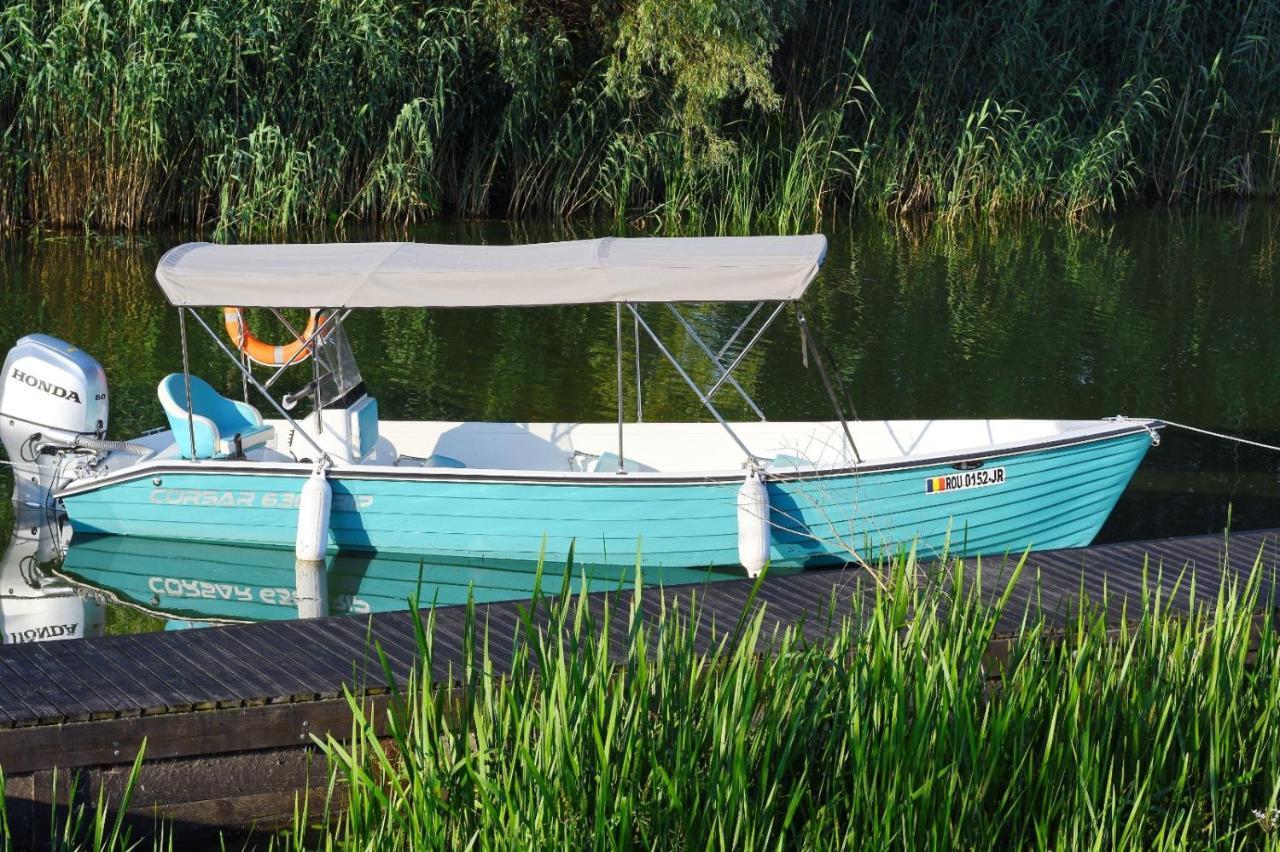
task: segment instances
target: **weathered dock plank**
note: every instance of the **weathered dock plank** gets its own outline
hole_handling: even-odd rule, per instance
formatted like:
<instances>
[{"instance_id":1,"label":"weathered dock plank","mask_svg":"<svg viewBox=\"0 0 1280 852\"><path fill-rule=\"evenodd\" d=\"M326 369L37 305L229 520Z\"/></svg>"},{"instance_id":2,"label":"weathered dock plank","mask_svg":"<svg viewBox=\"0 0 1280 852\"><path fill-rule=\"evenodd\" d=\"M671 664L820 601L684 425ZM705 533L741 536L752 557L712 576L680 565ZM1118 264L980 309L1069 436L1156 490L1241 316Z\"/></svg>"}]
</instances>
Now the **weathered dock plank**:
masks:
<instances>
[{"instance_id":1,"label":"weathered dock plank","mask_svg":"<svg viewBox=\"0 0 1280 852\"><path fill-rule=\"evenodd\" d=\"M44 724L71 724L70 720L101 716L154 715L200 708L264 705L334 698L344 690L381 692L391 686L372 642L384 653L394 681L403 681L417 660L411 613L325 618L0 648L0 766L12 760L12 730ZM1280 565L1275 529L1232 534L1224 573L1222 536L1201 536L1029 554L1015 585L997 633L1013 632L1029 608L1061 622L1083 601L1099 602L1105 594L1116 613L1125 600L1134 605L1147 585L1161 590L1178 612L1186 610L1194 600L1212 601L1224 580L1244 578L1258 558L1272 575ZM874 594L875 582L866 569L852 568L775 576L762 582L753 605L765 607L765 631L801 624L819 632ZM699 602L699 645L707 651L736 624L751 596L752 582L746 579L646 590L640 606L641 618L656 619L664 607ZM519 630L527 600L478 605L478 623L488 634L490 657L498 673L511 664L511 636ZM465 665L462 631L465 607L437 608L433 678L442 680ZM980 577L984 594L992 598L1007 587L1017 556L984 560ZM593 613L599 618L605 606L615 607L614 639L622 640L626 629L616 621L631 607L631 588L589 596ZM979 576L977 560L966 562L971 582ZM1274 598L1275 582L1267 578L1263 596Z\"/></svg>"}]
</instances>

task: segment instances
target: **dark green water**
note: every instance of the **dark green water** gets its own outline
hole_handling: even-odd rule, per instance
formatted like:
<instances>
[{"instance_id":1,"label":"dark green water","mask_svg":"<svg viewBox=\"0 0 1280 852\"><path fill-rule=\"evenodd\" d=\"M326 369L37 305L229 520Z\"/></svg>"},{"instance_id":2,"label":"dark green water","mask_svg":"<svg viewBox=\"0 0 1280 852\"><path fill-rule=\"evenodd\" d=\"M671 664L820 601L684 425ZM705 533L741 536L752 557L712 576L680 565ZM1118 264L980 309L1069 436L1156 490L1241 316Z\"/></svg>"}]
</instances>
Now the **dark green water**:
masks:
<instances>
[{"instance_id":1,"label":"dark green water","mask_svg":"<svg viewBox=\"0 0 1280 852\"><path fill-rule=\"evenodd\" d=\"M831 224L829 260L805 301L863 418L1156 416L1280 443L1280 235L1280 209L1256 206L1214 213L1128 215L1092 226L1029 222L910 229L872 220ZM364 312L347 323L368 383L387 419L612 420L615 406L612 308ZM163 422L154 391L159 378L180 368L178 326L151 277L158 256L186 235L125 239L29 236L0 239L0 345L31 331L45 331L79 345L102 361L111 380L113 437L123 437ZM1229 521L1234 529L1280 525L1280 488L1276 455L1167 430L1162 445L1152 451L1099 538L1113 540L1221 531ZM741 370L741 380L772 419L828 419L832 414L816 373L803 366L795 323L785 315ZM642 351L645 419L706 419L705 411L650 345ZM416 229L408 237L425 241L498 243L594 235L485 223ZM207 339L196 331L191 368L227 392L240 392L240 379ZM698 322L726 327L743 309L720 307L701 310ZM673 320L656 307L649 314L668 340L680 339ZM284 336L258 317L258 331L265 338ZM727 414L749 415L725 396ZM686 344L681 354L697 363L697 353Z\"/></svg>"}]
</instances>

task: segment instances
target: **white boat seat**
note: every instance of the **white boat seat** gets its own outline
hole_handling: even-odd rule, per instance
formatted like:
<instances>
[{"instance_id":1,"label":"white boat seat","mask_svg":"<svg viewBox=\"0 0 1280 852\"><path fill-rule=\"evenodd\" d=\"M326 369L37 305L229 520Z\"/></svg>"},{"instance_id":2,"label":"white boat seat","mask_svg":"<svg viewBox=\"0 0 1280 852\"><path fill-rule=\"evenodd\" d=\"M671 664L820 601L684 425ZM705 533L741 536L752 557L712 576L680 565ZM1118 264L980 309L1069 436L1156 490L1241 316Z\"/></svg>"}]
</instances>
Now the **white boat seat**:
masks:
<instances>
[{"instance_id":1,"label":"white boat seat","mask_svg":"<svg viewBox=\"0 0 1280 852\"><path fill-rule=\"evenodd\" d=\"M157 393L168 420L179 454L184 458L225 458L268 443L274 435L273 427L264 425L260 414L253 406L220 396L208 383L196 376L190 376L191 411L189 416L186 403L186 388L182 374L173 373L160 382Z\"/></svg>"},{"instance_id":2,"label":"white boat seat","mask_svg":"<svg viewBox=\"0 0 1280 852\"><path fill-rule=\"evenodd\" d=\"M766 465L766 471L782 472L804 470L811 470L815 467L812 461L793 455L780 453L768 461Z\"/></svg>"},{"instance_id":3,"label":"white boat seat","mask_svg":"<svg viewBox=\"0 0 1280 852\"><path fill-rule=\"evenodd\" d=\"M425 457L402 455L397 458L395 465L403 467L461 469L468 467L465 463L452 457L439 454L435 454Z\"/></svg>"},{"instance_id":4,"label":"white boat seat","mask_svg":"<svg viewBox=\"0 0 1280 852\"><path fill-rule=\"evenodd\" d=\"M423 460L425 467L450 468L456 469L467 468L466 464L452 457L439 454L432 454Z\"/></svg>"},{"instance_id":5,"label":"white boat seat","mask_svg":"<svg viewBox=\"0 0 1280 852\"><path fill-rule=\"evenodd\" d=\"M618 472L618 455L613 452L604 452L597 457L591 467L592 472L599 473ZM640 463L632 459L624 458L622 469L627 472L656 472L655 468Z\"/></svg>"}]
</instances>

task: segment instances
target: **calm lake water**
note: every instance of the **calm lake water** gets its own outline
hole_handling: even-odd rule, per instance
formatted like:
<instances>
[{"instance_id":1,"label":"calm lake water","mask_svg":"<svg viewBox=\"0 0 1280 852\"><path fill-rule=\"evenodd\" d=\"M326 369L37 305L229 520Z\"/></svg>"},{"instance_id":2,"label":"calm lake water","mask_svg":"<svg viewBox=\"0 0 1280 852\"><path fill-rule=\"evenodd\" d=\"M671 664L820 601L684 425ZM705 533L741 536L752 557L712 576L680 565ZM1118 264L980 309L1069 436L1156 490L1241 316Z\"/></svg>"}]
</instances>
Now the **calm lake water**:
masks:
<instances>
[{"instance_id":1,"label":"calm lake water","mask_svg":"<svg viewBox=\"0 0 1280 852\"><path fill-rule=\"evenodd\" d=\"M1043 417L1088 418L1122 414L1161 417L1280 444L1280 209L1256 206L1223 212L1130 214L1092 225L1032 222L917 228L861 220L827 225L831 248L822 274L806 298L806 311L823 335L859 415L865 418ZM388 419L612 420L615 415L612 308L364 312L347 322L367 382ZM162 376L181 368L177 321L151 277L158 256L191 235L159 234L144 238L19 236L0 239L0 342L6 349L21 334L41 330L79 345L105 364L112 394L111 436L122 438L164 422L154 389ZM1280 525L1277 455L1169 430L1149 455L1099 538L1108 541L1219 531ZM803 366L795 323L788 316L778 321L738 376L772 419L830 419L831 411L816 372ZM651 345L641 350L645 420L708 419L705 411ZM493 244L591 236L597 232L467 223L414 229L410 240ZM211 343L196 329L191 368L216 386L238 394L241 380ZM698 312L699 323L723 329L746 311L720 306ZM656 310L650 314L667 341L680 339L674 320ZM264 338L282 337L260 316L254 326ZM748 418L750 413L724 396L726 414ZM691 345L680 348L686 361L699 362Z\"/></svg>"}]
</instances>

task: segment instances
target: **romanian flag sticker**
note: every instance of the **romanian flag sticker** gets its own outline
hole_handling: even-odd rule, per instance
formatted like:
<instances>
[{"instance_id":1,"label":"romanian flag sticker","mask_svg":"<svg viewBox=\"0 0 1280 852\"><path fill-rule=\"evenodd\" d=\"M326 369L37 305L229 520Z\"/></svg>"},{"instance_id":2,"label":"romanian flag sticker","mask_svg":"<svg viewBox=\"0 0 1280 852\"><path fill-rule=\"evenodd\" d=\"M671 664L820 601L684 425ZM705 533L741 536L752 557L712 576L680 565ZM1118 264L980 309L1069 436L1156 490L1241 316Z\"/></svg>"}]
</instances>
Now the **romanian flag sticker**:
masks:
<instances>
[{"instance_id":1,"label":"romanian flag sticker","mask_svg":"<svg viewBox=\"0 0 1280 852\"><path fill-rule=\"evenodd\" d=\"M1006 472L1004 467L988 469L979 469L926 478L925 483L925 493L930 494L975 488L1003 485L1006 481Z\"/></svg>"}]
</instances>

